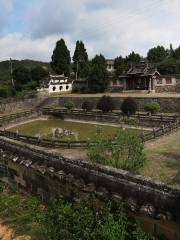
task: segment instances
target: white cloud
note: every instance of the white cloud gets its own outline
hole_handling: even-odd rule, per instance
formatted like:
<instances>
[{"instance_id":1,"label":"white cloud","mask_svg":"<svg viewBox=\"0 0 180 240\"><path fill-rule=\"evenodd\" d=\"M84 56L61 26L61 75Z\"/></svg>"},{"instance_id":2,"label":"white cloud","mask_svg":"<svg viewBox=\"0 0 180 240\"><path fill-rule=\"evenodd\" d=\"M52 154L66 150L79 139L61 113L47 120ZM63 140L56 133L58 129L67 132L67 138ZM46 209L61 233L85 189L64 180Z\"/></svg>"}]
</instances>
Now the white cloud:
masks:
<instances>
[{"instance_id":1,"label":"white cloud","mask_svg":"<svg viewBox=\"0 0 180 240\"><path fill-rule=\"evenodd\" d=\"M108 58L120 55L128 55L131 51L135 51L145 56L148 49L157 45L163 45L168 47L171 42L175 46L180 45L180 27L178 23L180 20L179 10L180 10L180 0L153 0L149 1L139 0L128 0L124 1L114 0L67 0L63 2L59 0L39 0L29 9L23 13L26 27L21 34L14 33L1 37L0 42L1 55L1 59L5 59L10 57L17 58L32 58L42 60L50 60L56 41L62 37L64 37L72 56L74 49L76 40L83 40L88 51L89 56L92 57L97 53L102 53ZM0 0L5 3L7 0Z\"/></svg>"}]
</instances>

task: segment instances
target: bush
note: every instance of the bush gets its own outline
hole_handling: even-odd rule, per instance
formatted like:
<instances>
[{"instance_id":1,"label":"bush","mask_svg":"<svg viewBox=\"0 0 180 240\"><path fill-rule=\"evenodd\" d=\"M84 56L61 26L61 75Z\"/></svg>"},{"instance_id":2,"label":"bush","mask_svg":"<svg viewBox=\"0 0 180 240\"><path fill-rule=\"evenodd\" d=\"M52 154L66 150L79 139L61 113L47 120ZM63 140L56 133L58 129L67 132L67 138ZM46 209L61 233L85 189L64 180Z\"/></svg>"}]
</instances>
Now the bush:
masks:
<instances>
[{"instance_id":1,"label":"bush","mask_svg":"<svg viewBox=\"0 0 180 240\"><path fill-rule=\"evenodd\" d=\"M111 110L111 113L114 108L114 104L112 98L109 96L103 95L105 96L102 96L99 100L97 104L97 109L98 109L105 113L106 112L110 112Z\"/></svg>"},{"instance_id":2,"label":"bush","mask_svg":"<svg viewBox=\"0 0 180 240\"><path fill-rule=\"evenodd\" d=\"M93 107L93 104L90 102L89 101L85 101L82 105L82 109L86 111L92 111Z\"/></svg>"},{"instance_id":3,"label":"bush","mask_svg":"<svg viewBox=\"0 0 180 240\"><path fill-rule=\"evenodd\" d=\"M107 165L137 173L142 166L143 168L143 166L145 162L144 145L141 138L136 134L127 130L120 129L120 130L116 132L114 139L111 140L113 141L106 140L100 135L96 137L97 141L94 145L95 146L90 146L89 150L88 151L88 155L91 161L104 165Z\"/></svg>"},{"instance_id":4,"label":"bush","mask_svg":"<svg viewBox=\"0 0 180 240\"><path fill-rule=\"evenodd\" d=\"M175 87L175 91L178 93L180 93L180 84L177 84Z\"/></svg>"},{"instance_id":5,"label":"bush","mask_svg":"<svg viewBox=\"0 0 180 240\"><path fill-rule=\"evenodd\" d=\"M107 204L105 204L102 206L98 206L97 200L91 198L84 201L77 199L79 201L75 202L69 203L60 198L55 200L51 202L47 209L44 220L45 230L47 239L52 240L56 240L60 239L65 240L80 240L78 239L91 240L137 240L141 239L146 240L158 240L149 234L144 232L139 225L139 224L134 221L129 221L129 220L124 209L121 207L115 210Z\"/></svg>"},{"instance_id":6,"label":"bush","mask_svg":"<svg viewBox=\"0 0 180 240\"><path fill-rule=\"evenodd\" d=\"M123 101L123 102L121 106L121 110L124 114L128 116L136 113L137 109L137 104L136 102L133 98L129 97L127 98Z\"/></svg>"},{"instance_id":7,"label":"bush","mask_svg":"<svg viewBox=\"0 0 180 240\"><path fill-rule=\"evenodd\" d=\"M64 105L65 108L69 110L72 110L74 107L74 103L71 101L66 101Z\"/></svg>"},{"instance_id":8,"label":"bush","mask_svg":"<svg viewBox=\"0 0 180 240\"><path fill-rule=\"evenodd\" d=\"M160 105L156 102L150 101L152 102L147 103L144 109L146 110L144 111L150 112L148 113L154 114L160 111Z\"/></svg>"}]
</instances>

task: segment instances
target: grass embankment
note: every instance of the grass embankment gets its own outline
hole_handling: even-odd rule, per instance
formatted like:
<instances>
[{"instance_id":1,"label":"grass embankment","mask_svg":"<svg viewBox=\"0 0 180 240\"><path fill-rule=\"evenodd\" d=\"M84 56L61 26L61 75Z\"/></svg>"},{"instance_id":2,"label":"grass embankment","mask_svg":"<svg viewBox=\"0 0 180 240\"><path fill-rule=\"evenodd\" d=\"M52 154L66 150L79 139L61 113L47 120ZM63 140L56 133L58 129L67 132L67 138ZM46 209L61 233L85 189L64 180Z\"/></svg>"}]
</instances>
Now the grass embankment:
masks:
<instances>
[{"instance_id":1,"label":"grass embankment","mask_svg":"<svg viewBox=\"0 0 180 240\"><path fill-rule=\"evenodd\" d=\"M151 146L147 146L146 151L147 159L146 164L142 172L144 175L152 177L154 179L162 181L171 184L180 184L180 132L179 132L177 133L176 133L171 136L167 136L161 139L160 139Z\"/></svg>"}]
</instances>

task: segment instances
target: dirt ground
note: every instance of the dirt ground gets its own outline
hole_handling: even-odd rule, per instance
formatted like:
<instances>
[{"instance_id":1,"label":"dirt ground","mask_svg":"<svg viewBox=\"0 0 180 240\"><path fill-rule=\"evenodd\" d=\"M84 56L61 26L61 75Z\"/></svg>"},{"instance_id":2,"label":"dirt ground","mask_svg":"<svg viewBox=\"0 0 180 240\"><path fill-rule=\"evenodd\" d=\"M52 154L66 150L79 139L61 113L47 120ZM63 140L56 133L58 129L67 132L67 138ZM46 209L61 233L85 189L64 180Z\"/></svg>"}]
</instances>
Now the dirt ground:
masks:
<instances>
[{"instance_id":1,"label":"dirt ground","mask_svg":"<svg viewBox=\"0 0 180 240\"><path fill-rule=\"evenodd\" d=\"M6 226L0 225L0 239L3 240L31 240L33 239L29 236L19 236L15 237L15 230L12 228L10 228Z\"/></svg>"}]
</instances>

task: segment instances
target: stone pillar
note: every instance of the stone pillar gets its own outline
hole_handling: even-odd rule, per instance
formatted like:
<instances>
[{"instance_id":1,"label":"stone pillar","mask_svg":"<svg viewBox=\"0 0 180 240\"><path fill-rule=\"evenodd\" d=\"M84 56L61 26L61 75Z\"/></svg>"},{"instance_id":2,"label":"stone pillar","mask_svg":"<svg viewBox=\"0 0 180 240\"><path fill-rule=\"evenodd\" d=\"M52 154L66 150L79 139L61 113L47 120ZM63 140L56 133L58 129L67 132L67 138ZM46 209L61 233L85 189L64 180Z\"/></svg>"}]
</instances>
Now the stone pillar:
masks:
<instances>
[{"instance_id":1,"label":"stone pillar","mask_svg":"<svg viewBox=\"0 0 180 240\"><path fill-rule=\"evenodd\" d=\"M126 83L126 79L123 79L123 90L126 90L127 86Z\"/></svg>"},{"instance_id":2,"label":"stone pillar","mask_svg":"<svg viewBox=\"0 0 180 240\"><path fill-rule=\"evenodd\" d=\"M147 90L151 91L152 90L151 85L152 87L152 79L150 77L149 82L149 89Z\"/></svg>"}]
</instances>

